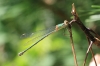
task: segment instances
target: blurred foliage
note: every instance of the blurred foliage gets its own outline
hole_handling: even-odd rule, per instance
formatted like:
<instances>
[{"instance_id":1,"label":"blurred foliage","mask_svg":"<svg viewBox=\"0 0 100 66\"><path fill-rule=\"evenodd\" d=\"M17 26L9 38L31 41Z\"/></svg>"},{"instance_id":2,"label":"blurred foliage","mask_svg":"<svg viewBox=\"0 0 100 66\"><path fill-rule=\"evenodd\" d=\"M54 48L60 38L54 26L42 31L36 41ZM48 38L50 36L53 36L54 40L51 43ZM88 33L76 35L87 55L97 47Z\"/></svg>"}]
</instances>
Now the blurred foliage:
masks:
<instances>
[{"instance_id":1,"label":"blurred foliage","mask_svg":"<svg viewBox=\"0 0 100 66\"><path fill-rule=\"evenodd\" d=\"M99 6L100 0L84 0L84 3L83 0L0 0L0 66L74 66L74 62L72 53L68 31L66 31L67 36L63 35L63 29L57 32L46 38L31 49L23 55L21 57L19 56L18 55L19 52L27 48L31 45L29 43L25 44L21 43L22 41L22 39L20 39L21 35L25 33L29 34L27 37L31 34L30 33L40 30L49 28L49 27L63 22L65 19L70 20L71 20L72 15L71 14L71 8L72 3L75 3L76 8L79 15L83 23L88 27L92 29L98 33L99 35L100 33L100 29L99 31L100 26L100 22L99 24L100 18L100 4ZM83 63L85 57L86 51L88 47L88 43L84 33L83 32L76 24L73 24L72 26L73 36L76 52L79 66L81 66ZM99 48L94 45L93 46L94 53L99 53ZM90 52L87 61L87 66L88 66L89 63L92 57ZM25 40L26 43L29 40ZM41 31L38 32L41 33Z\"/></svg>"}]
</instances>

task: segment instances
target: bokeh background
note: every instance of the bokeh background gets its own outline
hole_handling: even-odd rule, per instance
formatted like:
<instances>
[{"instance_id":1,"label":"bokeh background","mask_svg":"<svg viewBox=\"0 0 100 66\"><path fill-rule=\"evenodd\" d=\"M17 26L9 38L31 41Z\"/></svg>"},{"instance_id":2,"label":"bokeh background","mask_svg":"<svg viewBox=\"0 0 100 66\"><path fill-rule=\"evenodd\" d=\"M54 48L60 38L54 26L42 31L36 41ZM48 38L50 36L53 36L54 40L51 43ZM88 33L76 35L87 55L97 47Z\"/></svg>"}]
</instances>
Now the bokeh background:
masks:
<instances>
[{"instance_id":1,"label":"bokeh background","mask_svg":"<svg viewBox=\"0 0 100 66\"><path fill-rule=\"evenodd\" d=\"M72 18L71 11L72 7L72 3L75 3L76 8L80 18L86 27L93 29L93 30L99 34L100 34L100 29L99 31L100 25L100 0L58 0L0 0L0 66L75 66L74 63L73 56L71 48L70 39L69 34L67 28L64 36L64 29L61 30L49 36L39 43L32 48L23 55L22 56L18 56L18 53L24 50L30 46L32 42L33 44L37 38L36 38L29 41L29 39L25 39L25 37L29 37L35 32L39 34L40 34L46 31L43 30L48 30L48 28L49 28L53 29L50 27L57 25L55 24L64 23L62 22L66 19L70 21ZM85 35L78 25L76 24L72 24L73 37L74 41L78 64L80 66L82 66L85 56L88 47L88 43ZM99 49L100 50L97 46L93 45L93 50L95 54L100 53ZM92 58L92 56L90 52L89 54L86 65L88 66ZM22 35L25 34L24 36ZM26 45L25 43L26 41Z\"/></svg>"}]
</instances>

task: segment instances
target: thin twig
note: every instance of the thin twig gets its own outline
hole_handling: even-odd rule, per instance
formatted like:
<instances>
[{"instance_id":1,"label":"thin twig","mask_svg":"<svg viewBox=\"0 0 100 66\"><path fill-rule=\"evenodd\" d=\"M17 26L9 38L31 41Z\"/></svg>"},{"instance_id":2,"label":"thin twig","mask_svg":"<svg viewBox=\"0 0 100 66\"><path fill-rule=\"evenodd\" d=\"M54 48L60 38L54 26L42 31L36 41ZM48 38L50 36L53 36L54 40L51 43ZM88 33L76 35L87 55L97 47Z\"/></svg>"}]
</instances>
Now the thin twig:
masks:
<instances>
[{"instance_id":1,"label":"thin twig","mask_svg":"<svg viewBox=\"0 0 100 66\"><path fill-rule=\"evenodd\" d=\"M73 54L74 58L75 66L78 66L76 55L75 49L74 46L73 37L72 36L71 25L69 25L68 29L70 34L71 44Z\"/></svg>"},{"instance_id":2,"label":"thin twig","mask_svg":"<svg viewBox=\"0 0 100 66\"><path fill-rule=\"evenodd\" d=\"M91 46L92 48L92 45L94 42L98 44L99 44L100 41L98 41L99 39L95 37L91 34L89 29L87 29L81 21L80 18L79 18L75 8L74 3L72 5L72 12L71 12L74 17L73 19L75 22L76 23L77 23L82 30L83 30L87 37L90 42L89 41L89 45L86 55L83 65L84 66L85 66L87 57L88 55L89 50L91 50L92 55L94 59L96 66L97 66L96 61L94 57L94 56Z\"/></svg>"}]
</instances>

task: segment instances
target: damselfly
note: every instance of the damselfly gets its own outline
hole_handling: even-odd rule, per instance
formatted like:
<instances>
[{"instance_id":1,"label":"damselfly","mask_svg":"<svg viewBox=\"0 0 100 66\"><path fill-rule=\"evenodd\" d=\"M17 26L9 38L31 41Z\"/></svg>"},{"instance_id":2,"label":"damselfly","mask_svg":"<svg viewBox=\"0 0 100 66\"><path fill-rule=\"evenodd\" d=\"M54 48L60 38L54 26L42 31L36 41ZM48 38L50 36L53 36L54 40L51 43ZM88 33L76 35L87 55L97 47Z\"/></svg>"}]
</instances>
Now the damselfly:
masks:
<instances>
[{"instance_id":1,"label":"damselfly","mask_svg":"<svg viewBox=\"0 0 100 66\"><path fill-rule=\"evenodd\" d=\"M74 58L75 65L78 66L77 62L76 57L75 51L74 44L72 36L71 25L72 21L70 22L69 23L66 19L64 22L65 23L63 23L56 25L54 29L49 31L49 32L44 35L36 42L30 46L30 47L23 51L19 53L19 56L23 55L24 53L30 49L35 45L48 36L53 33L56 32L61 29L64 28L68 27L68 30L70 34L71 43L72 49L73 54Z\"/></svg>"},{"instance_id":2,"label":"damselfly","mask_svg":"<svg viewBox=\"0 0 100 66\"><path fill-rule=\"evenodd\" d=\"M49 30L49 32L44 35L36 42L30 46L30 47L23 51L19 53L19 56L23 55L23 53L25 53L27 51L39 42L51 34L58 31L59 30L66 27L67 25L68 27L68 21L65 20L64 23L59 24L55 26L55 29Z\"/></svg>"}]
</instances>

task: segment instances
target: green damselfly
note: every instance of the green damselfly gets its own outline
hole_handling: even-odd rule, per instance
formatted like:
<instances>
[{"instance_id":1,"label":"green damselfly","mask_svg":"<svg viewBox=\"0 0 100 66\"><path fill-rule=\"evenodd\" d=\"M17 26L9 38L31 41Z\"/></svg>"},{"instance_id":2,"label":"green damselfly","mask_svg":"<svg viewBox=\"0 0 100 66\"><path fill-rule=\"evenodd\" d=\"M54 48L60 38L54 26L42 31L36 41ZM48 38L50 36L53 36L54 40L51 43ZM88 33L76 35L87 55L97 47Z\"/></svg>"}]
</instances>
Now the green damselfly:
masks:
<instances>
[{"instance_id":1,"label":"green damselfly","mask_svg":"<svg viewBox=\"0 0 100 66\"><path fill-rule=\"evenodd\" d=\"M65 19L64 23L59 24L55 26L55 28L50 30L45 34L38 40L28 48L25 50L19 53L19 56L23 55L23 54L35 45L48 36L53 33L56 32L61 29L66 27L67 25L68 27L68 21L66 20Z\"/></svg>"},{"instance_id":2,"label":"green damselfly","mask_svg":"<svg viewBox=\"0 0 100 66\"><path fill-rule=\"evenodd\" d=\"M64 28L68 27L68 30L70 34L70 38L71 42L72 50L74 58L75 66L78 66L76 56L74 45L73 38L72 37L71 24L72 22L73 24L73 20L69 22L66 20L64 22L55 26L53 30L52 29L46 32L49 32L45 34L42 36L42 37L29 47L25 50L19 53L18 55L20 56L24 54L24 53L30 49L35 45L45 38L51 34L60 30Z\"/></svg>"}]
</instances>

